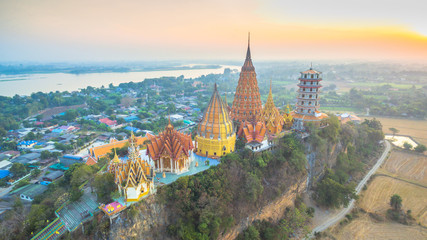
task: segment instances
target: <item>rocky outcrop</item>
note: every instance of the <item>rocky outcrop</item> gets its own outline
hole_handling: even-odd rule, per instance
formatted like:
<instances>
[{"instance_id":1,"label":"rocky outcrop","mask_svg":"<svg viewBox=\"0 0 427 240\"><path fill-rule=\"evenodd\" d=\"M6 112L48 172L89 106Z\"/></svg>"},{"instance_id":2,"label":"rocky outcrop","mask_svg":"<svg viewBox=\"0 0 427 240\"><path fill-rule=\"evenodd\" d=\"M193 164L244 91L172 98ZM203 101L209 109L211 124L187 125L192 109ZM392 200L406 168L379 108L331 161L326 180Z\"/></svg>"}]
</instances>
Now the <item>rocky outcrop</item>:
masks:
<instances>
[{"instance_id":1,"label":"rocky outcrop","mask_svg":"<svg viewBox=\"0 0 427 240\"><path fill-rule=\"evenodd\" d=\"M308 177L307 185L309 190L315 183L324 173L326 168L332 168L336 163L336 159L338 155L344 149L340 141L338 143L328 146L327 153L323 154L315 149L308 143L305 144L306 150L306 154L308 166L307 165Z\"/></svg>"},{"instance_id":2,"label":"rocky outcrop","mask_svg":"<svg viewBox=\"0 0 427 240\"><path fill-rule=\"evenodd\" d=\"M167 234L167 227L173 220L171 213L167 212L167 208L163 204L159 204L155 199L154 195L145 199L139 203L135 204L134 209L129 209L111 222L109 239L145 239L149 240L160 239L171 239ZM239 220L237 224L219 237L219 239L233 239L237 237L239 233L251 225L254 220L267 220L276 222L283 218L286 208L293 206L296 196L300 194L306 190L307 181L305 177L296 181L280 196L265 206L261 206L257 212L250 213L244 218ZM132 211L134 211L135 216L132 216Z\"/></svg>"},{"instance_id":3,"label":"rocky outcrop","mask_svg":"<svg viewBox=\"0 0 427 240\"><path fill-rule=\"evenodd\" d=\"M252 213L245 219L241 219L239 223L221 236L218 238L222 240L234 239L244 230L250 226L254 221L259 220L268 220L272 222L276 222L284 217L285 209L289 207L293 206L296 196L300 194L306 190L307 180L304 178L294 184L295 185L290 186L288 190L275 200L265 206L261 207L259 211Z\"/></svg>"},{"instance_id":4,"label":"rocky outcrop","mask_svg":"<svg viewBox=\"0 0 427 240\"><path fill-rule=\"evenodd\" d=\"M156 202L154 194L131 207L127 212L122 214L113 221L110 228L110 239L144 239L148 240L163 239L171 239L167 236L166 229L169 224L170 217L166 210L165 206ZM135 213L135 217L131 215Z\"/></svg>"}]
</instances>

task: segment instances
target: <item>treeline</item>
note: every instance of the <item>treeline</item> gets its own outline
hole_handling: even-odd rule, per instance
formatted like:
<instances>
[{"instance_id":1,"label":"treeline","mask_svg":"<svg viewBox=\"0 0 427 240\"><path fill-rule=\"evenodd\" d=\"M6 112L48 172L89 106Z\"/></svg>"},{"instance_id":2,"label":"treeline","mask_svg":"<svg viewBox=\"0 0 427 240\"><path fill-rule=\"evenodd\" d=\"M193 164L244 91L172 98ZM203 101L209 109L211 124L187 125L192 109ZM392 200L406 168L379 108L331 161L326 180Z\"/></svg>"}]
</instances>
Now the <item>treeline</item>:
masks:
<instances>
[{"instance_id":1,"label":"treeline","mask_svg":"<svg viewBox=\"0 0 427 240\"><path fill-rule=\"evenodd\" d=\"M158 189L157 199L167 206L169 212L174 215L175 222L168 226L168 233L171 237L175 236L180 239L216 239L219 235L235 225L249 213L258 211L260 207L284 193L290 185L305 175L305 170L304 166L306 162L303 146L295 137L289 135L279 140L280 147L272 152L265 152L261 154L253 154L249 149L244 149L237 153L231 153L222 158L220 164L196 175L181 177L176 182Z\"/></svg>"},{"instance_id":2,"label":"treeline","mask_svg":"<svg viewBox=\"0 0 427 240\"><path fill-rule=\"evenodd\" d=\"M338 154L335 166L331 169L327 169L322 179L316 184L314 198L321 206L334 207L346 206L351 199L356 197L354 188L356 184L353 180L356 175L363 172L364 168L368 162L381 147L380 141L384 139L381 123L377 119L367 120L360 124L349 123L341 125L336 116L332 115L322 123L328 126L322 128L310 127L311 134L309 138L310 143L321 157L330 156L333 146L338 143L342 145L343 149Z\"/></svg>"},{"instance_id":3,"label":"treeline","mask_svg":"<svg viewBox=\"0 0 427 240\"><path fill-rule=\"evenodd\" d=\"M382 86L372 87L372 90L358 90L354 88L347 93L339 95L332 91L327 94L321 100L321 105L326 106L349 107L358 109L365 112L368 107L370 114L381 116L404 117L412 117L422 119L427 118L427 105L425 104L427 101L427 87L419 88L414 87L407 89L395 89L390 85L384 85Z\"/></svg>"},{"instance_id":4,"label":"treeline","mask_svg":"<svg viewBox=\"0 0 427 240\"><path fill-rule=\"evenodd\" d=\"M95 174L107 163L107 159L103 159L91 167L85 164L78 163L71 165L69 169L64 172L64 176L48 185L48 189L42 194L36 196L32 202L31 206L23 206L17 195L12 209L5 212L1 220L0 229L0 239L9 239L13 240L28 239L32 237L45 227L56 218L55 211L67 201L78 201L83 194L80 186L86 182L93 186L97 194L99 201L107 200L111 200L110 194L116 187L113 181L113 177L108 173L100 175Z\"/></svg>"},{"instance_id":5,"label":"treeline","mask_svg":"<svg viewBox=\"0 0 427 240\"><path fill-rule=\"evenodd\" d=\"M29 96L22 96L16 95L13 97L8 97L0 96L0 107L2 110L0 114L0 128L8 130L15 129L19 128L19 124L21 120L31 115L35 114L39 111L50 107L67 106L83 104L85 102L85 98L75 93L71 94L67 92L60 93L56 92L47 93L37 92L39 93L34 93ZM64 97L65 94L68 97Z\"/></svg>"}]
</instances>

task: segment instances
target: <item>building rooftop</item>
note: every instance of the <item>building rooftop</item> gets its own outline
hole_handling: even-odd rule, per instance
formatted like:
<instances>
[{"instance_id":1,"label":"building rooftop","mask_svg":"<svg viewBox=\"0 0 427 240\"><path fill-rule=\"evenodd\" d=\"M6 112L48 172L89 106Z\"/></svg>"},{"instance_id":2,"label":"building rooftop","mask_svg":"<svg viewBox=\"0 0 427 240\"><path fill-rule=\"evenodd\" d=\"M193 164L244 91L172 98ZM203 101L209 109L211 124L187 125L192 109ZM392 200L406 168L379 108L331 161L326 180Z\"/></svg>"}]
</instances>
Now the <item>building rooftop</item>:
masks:
<instances>
[{"instance_id":1,"label":"building rooftop","mask_svg":"<svg viewBox=\"0 0 427 240\"><path fill-rule=\"evenodd\" d=\"M10 161L14 163L16 162L20 163L25 164L29 162L40 158L41 154L39 153L28 153L15 158Z\"/></svg>"},{"instance_id":2,"label":"building rooftop","mask_svg":"<svg viewBox=\"0 0 427 240\"><path fill-rule=\"evenodd\" d=\"M10 171L8 170L0 170L0 179L2 179L6 177L10 174Z\"/></svg>"},{"instance_id":3,"label":"building rooftop","mask_svg":"<svg viewBox=\"0 0 427 240\"><path fill-rule=\"evenodd\" d=\"M38 184L30 184L25 187L27 188L21 189L23 190L19 193L34 199L35 195L36 196L41 194L46 191L48 187L44 185Z\"/></svg>"},{"instance_id":4,"label":"building rooftop","mask_svg":"<svg viewBox=\"0 0 427 240\"><path fill-rule=\"evenodd\" d=\"M48 178L53 180L58 178L64 175L64 172L60 171L53 171L51 172L41 178Z\"/></svg>"}]
</instances>

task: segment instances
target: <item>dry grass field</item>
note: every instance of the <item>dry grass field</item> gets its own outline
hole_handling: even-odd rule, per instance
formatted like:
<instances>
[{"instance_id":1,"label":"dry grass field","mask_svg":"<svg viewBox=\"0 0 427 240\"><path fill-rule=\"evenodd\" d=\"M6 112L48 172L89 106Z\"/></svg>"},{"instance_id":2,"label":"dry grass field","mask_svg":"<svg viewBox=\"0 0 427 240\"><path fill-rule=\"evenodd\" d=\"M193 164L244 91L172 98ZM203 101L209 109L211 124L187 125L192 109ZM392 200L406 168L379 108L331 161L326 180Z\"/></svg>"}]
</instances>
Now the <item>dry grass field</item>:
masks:
<instances>
[{"instance_id":1,"label":"dry grass field","mask_svg":"<svg viewBox=\"0 0 427 240\"><path fill-rule=\"evenodd\" d=\"M388 129L393 127L399 130L399 135L408 135L414 138L418 142L427 146L427 120L413 120L378 117L376 119L380 120L383 126L384 133L389 134L393 133ZM362 119L372 119L372 117L362 117Z\"/></svg>"},{"instance_id":2,"label":"dry grass field","mask_svg":"<svg viewBox=\"0 0 427 240\"><path fill-rule=\"evenodd\" d=\"M406 151L393 150L390 156L383 165L382 168L390 173L399 175L401 177L412 180L416 181L422 184L427 185L427 156L405 152Z\"/></svg>"},{"instance_id":3,"label":"dry grass field","mask_svg":"<svg viewBox=\"0 0 427 240\"><path fill-rule=\"evenodd\" d=\"M379 214L385 217L386 212L390 207L389 202L390 198L393 194L397 194L401 196L403 201L402 207L405 211L411 208L413 217L424 226L427 226L427 189L419 186L386 176L376 176L374 180L369 185L367 190L363 194L360 199L359 206L368 212Z\"/></svg>"},{"instance_id":4,"label":"dry grass field","mask_svg":"<svg viewBox=\"0 0 427 240\"><path fill-rule=\"evenodd\" d=\"M336 239L388 239L409 239L409 235L411 240L420 239L427 239L427 229L416 225L409 226L398 223L390 222L378 222L374 220L367 214L362 215L343 227L337 232L332 231L332 236Z\"/></svg>"},{"instance_id":5,"label":"dry grass field","mask_svg":"<svg viewBox=\"0 0 427 240\"><path fill-rule=\"evenodd\" d=\"M391 154L368 185L367 190L363 191L357 203L358 207L366 211L366 213L360 212L358 217L349 223L342 225L338 224L329 230L327 239L398 239L427 239L427 156L424 156L399 150L393 150ZM411 210L417 224L411 225L405 225L391 221L386 218L386 212L390 207L389 203L390 197L394 194L398 194L403 198L402 207L404 211ZM379 215L383 220L377 220L371 217L369 213Z\"/></svg>"}]
</instances>

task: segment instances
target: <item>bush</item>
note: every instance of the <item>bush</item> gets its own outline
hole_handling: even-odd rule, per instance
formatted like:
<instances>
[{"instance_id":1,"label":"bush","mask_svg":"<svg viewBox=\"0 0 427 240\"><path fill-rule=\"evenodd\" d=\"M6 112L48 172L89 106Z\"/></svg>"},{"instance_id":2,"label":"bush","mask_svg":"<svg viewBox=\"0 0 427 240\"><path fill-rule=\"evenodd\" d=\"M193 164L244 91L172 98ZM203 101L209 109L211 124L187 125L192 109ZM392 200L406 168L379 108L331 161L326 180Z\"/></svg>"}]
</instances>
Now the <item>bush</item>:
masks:
<instances>
[{"instance_id":1,"label":"bush","mask_svg":"<svg viewBox=\"0 0 427 240\"><path fill-rule=\"evenodd\" d=\"M406 141L403 145L404 149L409 150L411 150L413 146L409 143L407 142Z\"/></svg>"},{"instance_id":2,"label":"bush","mask_svg":"<svg viewBox=\"0 0 427 240\"><path fill-rule=\"evenodd\" d=\"M414 150L420 153L422 153L426 151L427 151L427 147L425 145L421 144L417 145Z\"/></svg>"}]
</instances>

